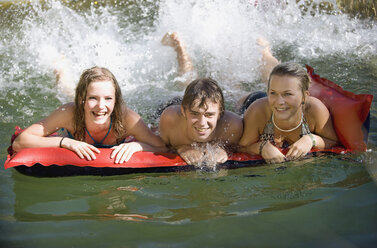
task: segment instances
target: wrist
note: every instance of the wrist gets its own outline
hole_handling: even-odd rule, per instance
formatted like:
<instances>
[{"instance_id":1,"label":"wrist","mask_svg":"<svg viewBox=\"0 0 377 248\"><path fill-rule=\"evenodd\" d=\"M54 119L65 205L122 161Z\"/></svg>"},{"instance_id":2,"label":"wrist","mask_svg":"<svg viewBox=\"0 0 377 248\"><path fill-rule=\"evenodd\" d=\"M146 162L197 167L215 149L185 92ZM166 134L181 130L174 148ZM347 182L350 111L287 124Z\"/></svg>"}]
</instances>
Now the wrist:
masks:
<instances>
[{"instance_id":1,"label":"wrist","mask_svg":"<svg viewBox=\"0 0 377 248\"><path fill-rule=\"evenodd\" d=\"M259 155L263 156L262 155L263 149L267 143L269 141L266 140L264 140L260 142L259 149Z\"/></svg>"},{"instance_id":2,"label":"wrist","mask_svg":"<svg viewBox=\"0 0 377 248\"><path fill-rule=\"evenodd\" d=\"M132 142L126 142L122 143L125 144L126 146L133 147L131 148L135 151L133 152L145 151L149 151L153 149L153 146L140 142L134 141Z\"/></svg>"},{"instance_id":3,"label":"wrist","mask_svg":"<svg viewBox=\"0 0 377 248\"><path fill-rule=\"evenodd\" d=\"M312 147L313 149L316 145L316 140L313 134L311 133L308 134L308 135L312 143Z\"/></svg>"},{"instance_id":4,"label":"wrist","mask_svg":"<svg viewBox=\"0 0 377 248\"><path fill-rule=\"evenodd\" d=\"M59 147L62 148L63 148L63 140L67 137L62 137L59 143Z\"/></svg>"},{"instance_id":5,"label":"wrist","mask_svg":"<svg viewBox=\"0 0 377 248\"><path fill-rule=\"evenodd\" d=\"M178 154L180 154L186 152L187 150L194 149L192 146L182 146L175 148L175 149Z\"/></svg>"}]
</instances>

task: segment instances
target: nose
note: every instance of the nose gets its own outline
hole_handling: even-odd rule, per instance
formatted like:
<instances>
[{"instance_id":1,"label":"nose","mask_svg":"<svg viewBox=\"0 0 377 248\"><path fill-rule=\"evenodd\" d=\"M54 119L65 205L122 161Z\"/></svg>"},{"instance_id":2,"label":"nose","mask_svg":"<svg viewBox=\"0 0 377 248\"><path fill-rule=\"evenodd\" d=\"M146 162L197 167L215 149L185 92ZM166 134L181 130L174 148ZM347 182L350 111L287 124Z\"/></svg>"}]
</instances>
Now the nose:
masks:
<instances>
[{"instance_id":1,"label":"nose","mask_svg":"<svg viewBox=\"0 0 377 248\"><path fill-rule=\"evenodd\" d=\"M201 115L199 118L199 123L201 126L205 126L207 121L206 122L206 118L205 115Z\"/></svg>"},{"instance_id":2,"label":"nose","mask_svg":"<svg viewBox=\"0 0 377 248\"><path fill-rule=\"evenodd\" d=\"M101 109L103 109L105 106L105 99L99 99L98 103L98 107Z\"/></svg>"},{"instance_id":3,"label":"nose","mask_svg":"<svg viewBox=\"0 0 377 248\"><path fill-rule=\"evenodd\" d=\"M284 104L285 102L284 98L280 95L277 97L277 103L280 104Z\"/></svg>"}]
</instances>

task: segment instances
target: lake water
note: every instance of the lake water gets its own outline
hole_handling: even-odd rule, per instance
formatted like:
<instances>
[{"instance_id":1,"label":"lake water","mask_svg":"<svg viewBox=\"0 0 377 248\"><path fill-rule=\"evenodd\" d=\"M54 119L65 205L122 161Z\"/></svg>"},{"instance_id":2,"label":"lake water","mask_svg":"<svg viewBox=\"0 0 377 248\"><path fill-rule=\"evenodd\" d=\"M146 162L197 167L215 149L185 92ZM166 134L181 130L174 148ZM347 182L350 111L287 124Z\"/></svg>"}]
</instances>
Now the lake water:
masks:
<instances>
[{"instance_id":1,"label":"lake water","mask_svg":"<svg viewBox=\"0 0 377 248\"><path fill-rule=\"evenodd\" d=\"M255 41L259 37L264 37L271 42L273 53L282 61L292 60L312 66L318 74L337 83L347 90L360 94L377 94L377 21L352 18L336 9L327 10L310 7L306 11L301 1L289 0L287 5L273 1L220 0L109 1L32 1L25 3L0 1L0 164L4 163L11 136L16 125L25 127L41 119L61 104L70 100L56 86L51 65L60 53L72 64L72 72L77 80L83 69L96 65L108 67L114 73L121 85L125 101L149 123L154 122L150 117L156 107L166 99L183 94L181 89L176 85L177 63L173 49L161 45L160 40L167 31L177 31L185 41L200 76L211 76L219 82L224 90L227 108L233 110L237 99L251 91L265 89L259 80L260 50ZM364 153L316 158L282 164L211 172L199 171L168 173L139 173L109 177L85 176L50 178L38 178L24 175L12 169L0 168L0 247L9 247L375 247L377 240L377 123L376 100L372 104L368 151Z\"/></svg>"}]
</instances>

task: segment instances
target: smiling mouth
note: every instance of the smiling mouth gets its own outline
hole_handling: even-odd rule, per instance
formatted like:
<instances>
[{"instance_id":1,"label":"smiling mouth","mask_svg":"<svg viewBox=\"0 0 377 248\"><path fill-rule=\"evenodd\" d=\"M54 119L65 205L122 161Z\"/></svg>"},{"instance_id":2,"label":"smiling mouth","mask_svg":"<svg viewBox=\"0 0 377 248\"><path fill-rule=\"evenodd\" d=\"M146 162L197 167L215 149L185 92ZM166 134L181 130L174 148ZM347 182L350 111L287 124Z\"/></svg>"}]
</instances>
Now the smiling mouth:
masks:
<instances>
[{"instance_id":1,"label":"smiling mouth","mask_svg":"<svg viewBox=\"0 0 377 248\"><path fill-rule=\"evenodd\" d=\"M278 112L283 112L289 109L287 108L276 108L274 109Z\"/></svg>"},{"instance_id":2,"label":"smiling mouth","mask_svg":"<svg viewBox=\"0 0 377 248\"><path fill-rule=\"evenodd\" d=\"M92 112L92 114L96 117L103 117L108 113L106 112L102 113L96 112Z\"/></svg>"},{"instance_id":3,"label":"smiling mouth","mask_svg":"<svg viewBox=\"0 0 377 248\"><path fill-rule=\"evenodd\" d=\"M208 128L195 128L196 131L200 134L205 134L208 130Z\"/></svg>"}]
</instances>

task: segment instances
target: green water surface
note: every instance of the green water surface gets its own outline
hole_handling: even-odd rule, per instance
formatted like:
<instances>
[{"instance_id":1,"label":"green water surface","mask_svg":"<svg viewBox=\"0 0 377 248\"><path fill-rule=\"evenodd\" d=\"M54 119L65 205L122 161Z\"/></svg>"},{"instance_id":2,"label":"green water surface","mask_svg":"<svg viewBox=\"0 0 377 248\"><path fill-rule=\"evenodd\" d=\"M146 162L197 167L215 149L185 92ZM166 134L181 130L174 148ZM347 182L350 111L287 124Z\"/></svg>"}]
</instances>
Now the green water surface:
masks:
<instances>
[{"instance_id":1,"label":"green water surface","mask_svg":"<svg viewBox=\"0 0 377 248\"><path fill-rule=\"evenodd\" d=\"M114 176L84 176L49 178L40 178L23 175L15 170L0 168L0 247L374 247L377 242L377 150L377 123L376 100L372 102L368 152L346 155L315 158L281 164L210 172L198 171L163 173L137 173ZM80 67L86 64L86 55L91 60L102 59L104 55L93 53L89 47L79 41L94 32L99 37L113 27L108 25L113 22L120 37L120 44L125 47L132 46L135 57L132 52L119 50L120 55L134 61L133 69L147 68L128 77L130 84L137 90L129 90L129 84L122 86L127 103L147 119L151 109L165 98L179 93L161 83L172 79L170 67L164 65L165 60L152 60L141 65L136 56L147 56L153 53L148 41L161 35L158 30L178 28L162 21L171 8L176 8L180 1L97 1L43 1L30 4L4 4L0 9L0 145L0 164L4 163L15 125L25 127L41 119L65 100L55 88L53 74L43 66L37 54L40 41L49 39ZM326 41L314 36L315 43L327 45L322 48L318 46L311 56L301 53L301 49L309 49L299 37L271 36L274 54L281 60L294 60L314 67L317 73L358 94L377 94L377 65L375 20L348 19L344 14L321 14L303 17L301 11L297 11L283 16L312 21L312 28L318 30L324 19L328 18L328 25L334 27ZM231 71L221 74L226 68L213 62L222 59L205 44L194 44L192 50L201 74L227 79ZM349 41L342 42L337 33L345 25L349 36L354 35L360 39L360 45L348 50ZM261 34L277 13L261 8L266 13L265 17L255 16L255 27L259 22ZM201 3L192 0L190 7L182 2L182 13L176 10L177 18L190 12L192 20ZM224 85L227 105L231 110L236 100L231 85ZM187 25L179 30L185 37L199 35L189 28L195 22L187 20ZM40 27L51 33L39 41ZM254 88L255 78L246 83L246 90ZM120 69L119 78L127 78L129 71ZM227 2L219 1L210 2L220 9ZM284 25L275 27L275 35L283 31ZM65 22L72 22L76 24L65 30ZM76 28L80 31L69 36L68 31ZM223 31L237 27L230 23ZM103 24L108 29L99 31ZM230 45L237 39L229 39ZM62 32L61 37L53 32ZM60 25L57 29L50 24ZM291 7L296 1L289 1Z\"/></svg>"}]
</instances>

